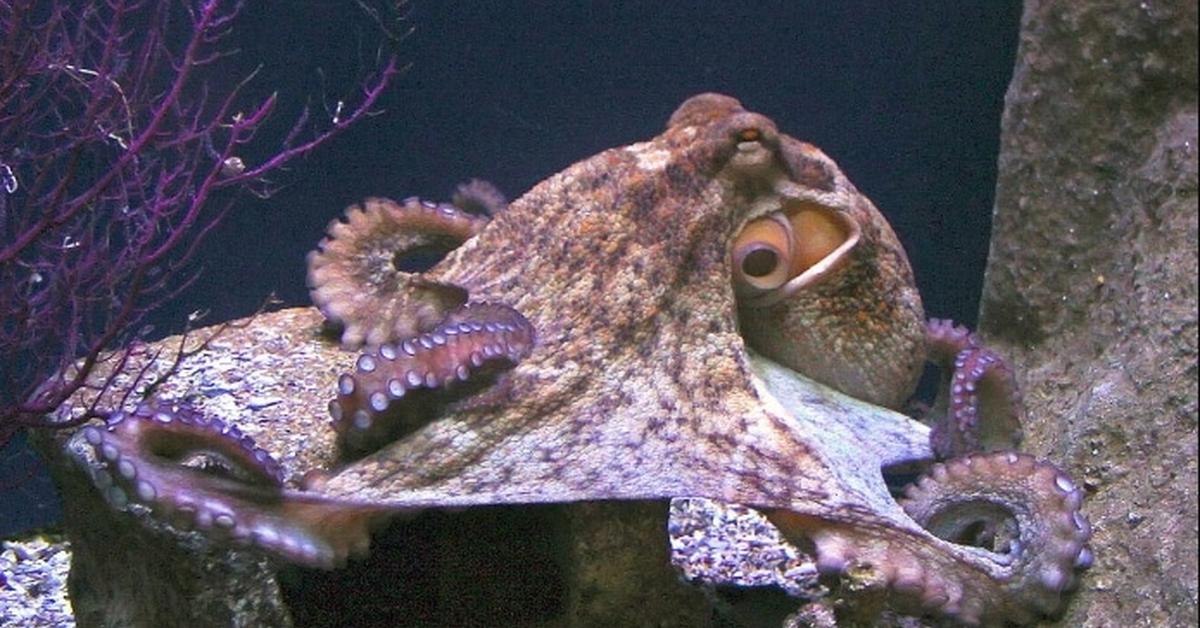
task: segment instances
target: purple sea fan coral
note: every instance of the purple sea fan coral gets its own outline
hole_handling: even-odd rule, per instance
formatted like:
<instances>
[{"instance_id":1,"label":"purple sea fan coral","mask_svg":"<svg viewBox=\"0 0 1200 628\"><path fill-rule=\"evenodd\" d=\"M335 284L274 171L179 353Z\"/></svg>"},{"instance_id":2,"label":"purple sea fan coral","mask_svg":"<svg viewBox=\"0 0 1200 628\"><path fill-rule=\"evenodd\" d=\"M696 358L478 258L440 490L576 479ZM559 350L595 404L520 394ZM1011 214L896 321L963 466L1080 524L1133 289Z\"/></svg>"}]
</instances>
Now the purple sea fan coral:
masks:
<instances>
[{"instance_id":1,"label":"purple sea fan coral","mask_svg":"<svg viewBox=\"0 0 1200 628\"><path fill-rule=\"evenodd\" d=\"M380 51L356 85L357 93L318 115L304 108L290 124L265 123L280 104L278 97L254 83L252 75L224 90L211 87L231 74L222 64L232 52L228 39L243 3L218 0L163 2L109 0L104 2L0 0L0 446L22 427L65 427L104 413L95 407L69 424L50 424L43 418L82 386L108 386L87 379L99 362L112 359L118 373L149 313L188 284L192 275L187 264L201 238L218 223L242 190L264 196L274 189L267 177L367 117L400 68L395 51L403 13L397 6L373 7L357 2L380 36Z\"/></svg>"}]
</instances>

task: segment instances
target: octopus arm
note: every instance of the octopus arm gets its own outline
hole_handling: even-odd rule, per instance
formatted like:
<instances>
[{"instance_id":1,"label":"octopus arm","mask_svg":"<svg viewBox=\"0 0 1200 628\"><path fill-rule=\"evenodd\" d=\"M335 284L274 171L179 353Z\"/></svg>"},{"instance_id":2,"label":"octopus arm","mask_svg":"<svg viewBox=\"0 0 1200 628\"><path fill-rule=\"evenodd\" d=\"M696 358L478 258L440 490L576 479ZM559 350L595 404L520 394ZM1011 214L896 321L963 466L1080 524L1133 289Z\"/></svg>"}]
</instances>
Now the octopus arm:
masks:
<instances>
[{"instance_id":1,"label":"octopus arm","mask_svg":"<svg viewBox=\"0 0 1200 628\"><path fill-rule=\"evenodd\" d=\"M1090 524L1081 511L1082 492L1068 476L1050 464L1016 452L979 453L936 465L910 489L900 505L922 529L886 524L863 524L870 517L841 515L815 517L791 511L769 511L769 517L791 539L809 541L816 552L818 570L823 574L854 578L866 585L886 588L896 608L906 613L944 615L970 626L1006 622L1025 624L1057 612L1063 595L1076 584L1076 571L1089 567L1093 558L1086 544L1091 534Z\"/></svg>"},{"instance_id":2,"label":"octopus arm","mask_svg":"<svg viewBox=\"0 0 1200 628\"><path fill-rule=\"evenodd\" d=\"M406 268L406 258L424 256L426 265L471 238L484 228L490 219L463 210L453 205L426 202L412 197L400 203L384 198L371 198L347 209L343 220L332 220L327 230L327 236L308 257L308 283L313 301L327 318L342 327L341 342L344 347L377 346L391 339L411 336L431 328L464 299L459 291L425 282L415 268Z\"/></svg>"},{"instance_id":3,"label":"octopus arm","mask_svg":"<svg viewBox=\"0 0 1200 628\"><path fill-rule=\"evenodd\" d=\"M130 413L115 413L104 427L90 426L82 432L104 468L96 480L115 507L124 508L131 502L141 504L182 529L194 529L216 540L252 545L293 563L328 568L339 566L351 556L366 553L370 530L392 515L445 503L444 496L410 494L388 503L327 495L323 491L329 477L313 471L303 481L306 491L286 490L280 465L237 428L204 416L188 405L150 401ZM514 309L499 304L474 303L451 311L439 326L428 332L361 354L354 373L341 376L337 396L330 405L335 427L345 443L361 449L374 446L400 428L394 406L403 405L417 388L439 389L468 379L477 370L492 363L514 364L527 354L534 341L533 327Z\"/></svg>"},{"instance_id":4,"label":"octopus arm","mask_svg":"<svg viewBox=\"0 0 1200 628\"><path fill-rule=\"evenodd\" d=\"M115 413L104 426L89 426L81 432L102 466L94 479L114 508L125 509L132 503L143 505L181 530L194 530L214 540L255 547L294 563L328 569L343 564L349 556L366 552L370 529L390 515L370 506L331 502L316 496L283 488L282 472L277 462L235 427L202 415L189 406L152 401L143 403L130 413Z\"/></svg>"},{"instance_id":5,"label":"octopus arm","mask_svg":"<svg viewBox=\"0 0 1200 628\"><path fill-rule=\"evenodd\" d=\"M352 372L339 376L337 397L330 402L329 410L343 445L354 451L374 449L420 427L429 420L419 405L405 404L406 398L415 391L443 389L468 380L474 372L492 363L515 364L528 354L534 342L534 329L517 310L498 304L472 303L451 312L442 322L430 331L392 343L385 343L360 355Z\"/></svg>"},{"instance_id":6,"label":"octopus arm","mask_svg":"<svg viewBox=\"0 0 1200 628\"><path fill-rule=\"evenodd\" d=\"M1015 449L1021 440L1024 417L1023 403L1013 369L1003 357L980 344L977 338L965 328L943 319L930 319L926 327L929 360L941 368L943 377L933 411L934 423L930 438L935 454L942 460L978 451Z\"/></svg>"}]
</instances>

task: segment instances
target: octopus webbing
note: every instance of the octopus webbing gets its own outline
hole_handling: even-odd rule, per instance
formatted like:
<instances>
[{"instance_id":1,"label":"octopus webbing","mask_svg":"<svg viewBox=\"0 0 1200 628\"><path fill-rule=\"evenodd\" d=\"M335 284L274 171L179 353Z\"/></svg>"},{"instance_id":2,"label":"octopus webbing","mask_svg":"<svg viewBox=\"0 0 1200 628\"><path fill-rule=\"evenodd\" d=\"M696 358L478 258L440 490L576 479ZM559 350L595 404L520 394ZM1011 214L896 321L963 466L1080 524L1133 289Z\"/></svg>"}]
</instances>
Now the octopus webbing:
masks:
<instances>
[{"instance_id":1,"label":"octopus webbing","mask_svg":"<svg viewBox=\"0 0 1200 628\"><path fill-rule=\"evenodd\" d=\"M331 424L347 452L343 467L308 474L297 488L282 477L270 455L224 421L202 417L186 404L152 399L83 433L109 472L96 477L114 505L140 501L168 520L302 564L333 568L368 548L370 527L398 511L471 505L702 497L760 508L789 539L814 549L819 571L830 577L851 575L904 611L949 617L966 624L1029 621L1054 611L1090 560L1088 520L1081 514L1082 489L1052 464L1015 451L1023 416L1011 369L963 329L925 317L905 252L884 217L821 150L779 132L771 120L720 94L701 94L682 103L658 138L602 152L545 180L510 205L481 183L462 187L453 204L373 199L348 210L308 260L312 297L351 349L365 346L352 371L332 381ZM927 356L947 371L930 427L896 411L911 396ZM925 469L897 501L884 479L885 469ZM431 268L416 272L404 261L431 248L448 253Z\"/></svg>"}]
</instances>

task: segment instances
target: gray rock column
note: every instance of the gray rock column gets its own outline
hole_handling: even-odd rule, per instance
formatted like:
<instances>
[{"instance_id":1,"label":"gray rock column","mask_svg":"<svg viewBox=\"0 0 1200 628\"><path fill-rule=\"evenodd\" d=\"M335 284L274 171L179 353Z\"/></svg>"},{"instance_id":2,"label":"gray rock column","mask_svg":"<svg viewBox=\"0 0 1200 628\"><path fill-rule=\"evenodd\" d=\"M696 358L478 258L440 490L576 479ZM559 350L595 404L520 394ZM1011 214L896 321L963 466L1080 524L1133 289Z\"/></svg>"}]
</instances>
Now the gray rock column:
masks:
<instances>
[{"instance_id":1,"label":"gray rock column","mask_svg":"<svg viewBox=\"0 0 1200 628\"><path fill-rule=\"evenodd\" d=\"M1095 528L1093 546L1097 559L1061 624L1074 626L1196 625L1197 611L1197 2L1030 0L1025 6L1018 57L1004 115L993 237L982 304L981 326L987 340L1016 361L1031 413L1026 448L1064 465L1089 490L1085 509Z\"/></svg>"}]
</instances>

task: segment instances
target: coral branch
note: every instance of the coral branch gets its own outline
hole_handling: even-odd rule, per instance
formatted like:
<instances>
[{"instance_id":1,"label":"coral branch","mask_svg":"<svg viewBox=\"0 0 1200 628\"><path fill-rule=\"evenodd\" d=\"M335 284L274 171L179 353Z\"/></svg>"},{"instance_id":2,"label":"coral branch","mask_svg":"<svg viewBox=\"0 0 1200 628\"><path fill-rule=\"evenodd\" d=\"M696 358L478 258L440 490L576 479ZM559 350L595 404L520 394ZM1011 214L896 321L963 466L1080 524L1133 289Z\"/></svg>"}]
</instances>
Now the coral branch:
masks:
<instances>
[{"instance_id":1,"label":"coral branch","mask_svg":"<svg viewBox=\"0 0 1200 628\"><path fill-rule=\"evenodd\" d=\"M243 5L235 0L206 0L181 4L119 0L85 2L17 0L0 4L0 383L0 446L19 428L66 426L43 418L82 386L104 388L108 383L88 381L99 362L122 365L128 355L113 350L126 345L134 352L148 314L190 281L188 265L199 241L219 223L241 191L267 196L274 185L265 179L295 159L307 155L373 113L401 67L395 46L402 34L403 11L389 1L364 13L366 27L377 32L381 53L361 79L359 95L327 122L302 113L275 138L264 123L280 109L277 96L255 97L248 93L255 72L228 90L209 89L205 81L234 50L227 39Z\"/></svg>"}]
</instances>

